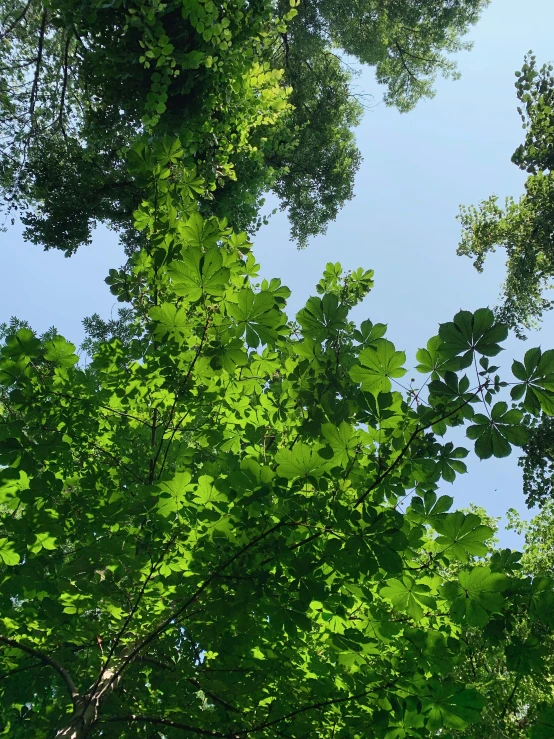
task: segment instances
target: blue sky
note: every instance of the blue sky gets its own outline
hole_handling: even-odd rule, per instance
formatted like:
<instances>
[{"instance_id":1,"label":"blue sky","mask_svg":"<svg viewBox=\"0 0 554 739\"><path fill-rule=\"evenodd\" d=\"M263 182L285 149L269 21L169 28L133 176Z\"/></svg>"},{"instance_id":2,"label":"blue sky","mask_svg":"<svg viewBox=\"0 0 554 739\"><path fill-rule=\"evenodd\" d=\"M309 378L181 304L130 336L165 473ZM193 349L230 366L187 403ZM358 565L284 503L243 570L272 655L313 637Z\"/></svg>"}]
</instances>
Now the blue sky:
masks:
<instances>
[{"instance_id":1,"label":"blue sky","mask_svg":"<svg viewBox=\"0 0 554 739\"><path fill-rule=\"evenodd\" d=\"M327 261L340 261L346 269L361 267L375 269L376 287L355 313L356 320L371 319L389 324L388 337L408 354L408 367L414 364L415 351L436 333L438 323L450 320L457 311L496 304L504 274L503 252L488 260L484 274L477 274L469 259L455 256L460 232L456 217L460 204L473 204L493 193L503 196L521 194L525 177L509 160L523 134L516 106L514 75L528 49L533 49L539 62L554 60L554 3L550 0L522 0L494 0L470 35L475 48L458 56L461 81L439 80L435 99L421 102L414 112L402 115L379 102L382 92L367 69L356 82L362 90L375 96L356 135L364 160L357 178L355 199L344 208L325 236L319 236L302 253L289 241L286 217L278 213L257 236L255 250L264 277L280 277L294 292L289 306L294 313L310 297ZM99 227L93 243L68 260L59 252L46 252L22 241L18 226L0 235L0 249L5 272L0 299L0 322L14 315L28 320L38 332L52 325L76 344L83 339L81 319L97 311L105 317L118 308L103 281L109 269L124 262L115 234ZM445 484L443 492L454 495L458 507L474 501L499 517L511 506L528 516L521 491L521 475L515 455L506 460L479 462L470 458L469 475L459 477L453 486ZM507 367L530 346L554 347L554 315L524 344L512 338L497 363ZM518 546L519 538L510 531L500 537L506 546Z\"/></svg>"}]
</instances>

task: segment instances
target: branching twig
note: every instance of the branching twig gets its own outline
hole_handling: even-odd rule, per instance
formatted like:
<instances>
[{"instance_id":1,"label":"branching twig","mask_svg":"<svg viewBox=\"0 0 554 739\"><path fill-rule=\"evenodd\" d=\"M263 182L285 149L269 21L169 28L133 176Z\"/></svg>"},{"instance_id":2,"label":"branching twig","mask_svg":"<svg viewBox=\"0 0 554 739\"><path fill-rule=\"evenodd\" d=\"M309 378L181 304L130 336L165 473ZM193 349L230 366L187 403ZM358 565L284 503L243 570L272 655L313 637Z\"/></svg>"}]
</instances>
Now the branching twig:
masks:
<instances>
[{"instance_id":1,"label":"branching twig","mask_svg":"<svg viewBox=\"0 0 554 739\"><path fill-rule=\"evenodd\" d=\"M79 692L76 687L70 674L61 664L36 648L25 645L16 640L0 634L0 641L8 646L19 650L41 661L42 663L51 667L57 672L63 680L70 694L74 706L77 700L80 696Z\"/></svg>"},{"instance_id":2,"label":"branching twig","mask_svg":"<svg viewBox=\"0 0 554 739\"><path fill-rule=\"evenodd\" d=\"M47 12L46 8L43 12L40 29L37 53L37 58L30 98L29 113L31 128L33 128L33 119L37 96L38 94L38 85L42 60L47 18Z\"/></svg>"},{"instance_id":3,"label":"branching twig","mask_svg":"<svg viewBox=\"0 0 554 739\"><path fill-rule=\"evenodd\" d=\"M0 41L6 38L16 27L24 18L31 4L32 0L28 0L24 8L20 14L3 33L0 34Z\"/></svg>"}]
</instances>

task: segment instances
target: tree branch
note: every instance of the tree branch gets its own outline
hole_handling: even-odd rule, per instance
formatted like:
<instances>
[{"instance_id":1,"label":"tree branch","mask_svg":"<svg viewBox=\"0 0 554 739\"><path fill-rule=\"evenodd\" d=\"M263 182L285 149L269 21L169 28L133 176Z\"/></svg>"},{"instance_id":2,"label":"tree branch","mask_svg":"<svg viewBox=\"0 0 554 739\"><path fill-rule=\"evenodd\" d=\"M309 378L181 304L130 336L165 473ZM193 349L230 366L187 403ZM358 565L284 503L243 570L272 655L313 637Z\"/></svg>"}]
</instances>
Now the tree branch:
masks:
<instances>
[{"instance_id":1,"label":"tree branch","mask_svg":"<svg viewBox=\"0 0 554 739\"><path fill-rule=\"evenodd\" d=\"M28 0L22 12L16 18L12 23L0 36L0 41L4 39L12 32L25 16L31 4L32 0Z\"/></svg>"},{"instance_id":2,"label":"tree branch","mask_svg":"<svg viewBox=\"0 0 554 739\"><path fill-rule=\"evenodd\" d=\"M443 421L455 414L473 400L481 390L483 386L480 384L476 391L466 400L452 411L438 419L435 419L424 426L417 425L414 431L401 451L392 464L383 471L363 494L358 499L355 504L355 508L361 505L372 490L386 477L393 471L403 458L417 435L426 431L434 425Z\"/></svg>"},{"instance_id":3,"label":"tree branch","mask_svg":"<svg viewBox=\"0 0 554 739\"><path fill-rule=\"evenodd\" d=\"M290 524L284 521L279 522L261 534L255 537L225 562L203 582L201 586L181 605L175 609L145 637L136 644L122 659L117 668L113 671L106 689L117 680L126 668L140 653L146 647L154 641L170 627L176 625L183 616L190 605L197 601L200 596L217 576L253 547L275 531Z\"/></svg>"},{"instance_id":4,"label":"tree branch","mask_svg":"<svg viewBox=\"0 0 554 739\"><path fill-rule=\"evenodd\" d=\"M365 691L359 694L322 701L298 708L281 717L257 725L249 729L240 729L226 734L212 730L195 727L159 717L133 715L112 717L104 720L105 723L112 722L142 722L168 726L201 735L216 737L220 739L238 739L264 730L286 720L308 711L317 710L333 705L357 700L377 691L384 690L393 683L388 683L387 685Z\"/></svg>"},{"instance_id":5,"label":"tree branch","mask_svg":"<svg viewBox=\"0 0 554 739\"><path fill-rule=\"evenodd\" d=\"M226 734L185 724L160 717L147 716L143 716L132 714L124 716L118 716L105 719L100 723L127 722L147 723L166 726L201 735L220 738L221 739L238 739L239 734L234 733Z\"/></svg>"},{"instance_id":6,"label":"tree branch","mask_svg":"<svg viewBox=\"0 0 554 739\"><path fill-rule=\"evenodd\" d=\"M408 66L406 62L404 57L404 53L402 48L396 40L394 43L398 50L400 57L401 62L405 70L411 79L417 84L421 84L421 83Z\"/></svg>"},{"instance_id":7,"label":"tree branch","mask_svg":"<svg viewBox=\"0 0 554 739\"><path fill-rule=\"evenodd\" d=\"M64 48L63 67L63 78L58 122L65 139L67 137L63 121L63 117L68 79L68 59L69 47L71 39L71 35L68 34Z\"/></svg>"},{"instance_id":8,"label":"tree branch","mask_svg":"<svg viewBox=\"0 0 554 739\"><path fill-rule=\"evenodd\" d=\"M79 692L76 687L70 674L61 664L36 648L30 647L23 644L13 639L0 634L0 641L8 646L18 649L23 652L40 660L42 663L51 667L58 673L65 683L74 705L80 696Z\"/></svg>"},{"instance_id":9,"label":"tree branch","mask_svg":"<svg viewBox=\"0 0 554 739\"><path fill-rule=\"evenodd\" d=\"M191 364L183 381L183 387L185 387L192 374L195 365L200 355L203 348L209 326L211 322L211 318L209 315L203 328L201 340ZM164 470L170 448L172 443L179 428L189 414L187 412L178 422L173 429L164 454L158 478L159 480ZM172 421L177 402L177 395L174 403L168 422L162 435L160 443L156 454L154 458L153 467L154 472L163 446L165 432L169 429L169 425Z\"/></svg>"},{"instance_id":10,"label":"tree branch","mask_svg":"<svg viewBox=\"0 0 554 739\"><path fill-rule=\"evenodd\" d=\"M37 53L37 58L30 99L29 114L31 125L31 129L33 124L33 118L38 92L38 85L42 60L47 18L47 12L46 8L43 12L42 16Z\"/></svg>"}]
</instances>

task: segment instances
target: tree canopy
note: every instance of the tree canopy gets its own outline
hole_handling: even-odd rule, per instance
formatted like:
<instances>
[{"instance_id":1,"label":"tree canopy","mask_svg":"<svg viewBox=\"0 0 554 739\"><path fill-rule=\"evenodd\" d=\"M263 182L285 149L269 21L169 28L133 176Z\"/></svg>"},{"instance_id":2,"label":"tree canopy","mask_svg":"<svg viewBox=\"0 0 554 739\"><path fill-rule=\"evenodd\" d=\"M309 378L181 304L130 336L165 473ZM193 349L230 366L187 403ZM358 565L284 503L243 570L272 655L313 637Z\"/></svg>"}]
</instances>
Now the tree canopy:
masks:
<instances>
[{"instance_id":1,"label":"tree canopy","mask_svg":"<svg viewBox=\"0 0 554 739\"><path fill-rule=\"evenodd\" d=\"M512 157L512 162L530 174L525 184L525 194L517 201L508 196L503 209L498 204L498 196L492 196L475 207L462 208L460 215L463 231L458 254L475 257L474 266L482 272L487 254L500 247L507 251L507 275L503 291L503 303L497 314L522 336L525 330L537 325L543 313L554 305L547 295L553 286L554 266L553 229L554 223L554 176L552 169L554 158L554 85L553 66L545 64L538 70L535 56L530 51L520 71L516 72L516 87L520 113L526 133L525 142L518 147Z\"/></svg>"},{"instance_id":2,"label":"tree canopy","mask_svg":"<svg viewBox=\"0 0 554 739\"><path fill-rule=\"evenodd\" d=\"M503 208L499 205L497 196L492 196L475 207L462 208L460 215L463 231L458 254L475 257L474 264L479 271L483 270L486 256L501 246L507 252L507 274L503 289L503 303L497 310L498 317L512 327L520 337L524 339L526 330L538 326L544 312L550 310L554 304L548 295L554 286L554 176L552 169L554 158L554 78L552 65L545 64L539 69L534 55L529 52L520 71L516 72L516 92L520 104L518 108L526 133L525 140L514 153L511 160L530 175L525 184L525 194L517 201L508 196ZM553 497L554 471L554 429L551 418L544 416L533 422L529 439L520 462L524 476L524 491L529 505L541 504Z\"/></svg>"},{"instance_id":3,"label":"tree canopy","mask_svg":"<svg viewBox=\"0 0 554 739\"><path fill-rule=\"evenodd\" d=\"M1 351L0 491L2 510L0 553L2 575L0 715L4 734L11 737L184 736L350 739L456 736L478 722L488 694L478 677L468 678L476 637L494 651L514 681L532 672L543 680L544 661L532 651L537 640L550 639L554 625L554 580L520 573L510 551L491 552L493 529L474 512L450 511L454 500L437 489L465 472L466 449L448 441L449 428L465 426L478 458L504 457L528 440L524 412L502 400L508 384L530 398L528 413L551 412L554 393L543 381L552 371L554 352L535 349L513 368L513 378L501 378L489 360L499 354L508 329L487 309L456 314L416 355L422 382L404 384L406 356L386 338L386 325L365 320L357 327L347 315L373 286L373 273L362 269L344 274L337 263L328 265L314 295L291 323L284 311L289 292L278 280L257 282L257 267L248 238L215 217L203 218L196 199L204 184L182 164L187 154L177 141L165 139L153 147L136 146L132 162L145 190L134 220L145 244L124 268L107 277L113 293L131 306L133 332L124 339L96 339L93 358L79 360L72 344L58 334L40 338L26 327L9 332ZM530 738L551 736L552 708L534 705L528 716ZM518 626L523 618L529 629L523 642ZM512 719L506 708L496 725Z\"/></svg>"},{"instance_id":4,"label":"tree canopy","mask_svg":"<svg viewBox=\"0 0 554 739\"><path fill-rule=\"evenodd\" d=\"M353 193L353 179L361 159L352 134L364 108L353 87L349 59L374 66L378 83L385 85L385 102L407 112L421 97L432 96L434 76L456 74L451 54L467 46L460 40L489 0L405 0L313 0L306 2L283 0L176 0L172 2L89 2L84 4L69 0L2 0L0 14L0 167L2 191L11 209L21 213L28 240L70 253L90 240L94 224L101 221L123 231L130 251L141 246L131 218L142 197L125 157L137 138L180 137L189 166L195 165L208 186L203 199L203 214L227 218L236 230L253 230L259 222L264 193L273 190L289 213L292 235L302 246L311 235L322 232Z\"/></svg>"},{"instance_id":5,"label":"tree canopy","mask_svg":"<svg viewBox=\"0 0 554 739\"><path fill-rule=\"evenodd\" d=\"M374 67L387 101L405 112L432 91L434 75L456 71L449 57L487 2L483 0L311 0L190 0L77 4L71 0L3 0L0 40L1 183L9 208L20 209L31 240L73 254L99 220L122 232L129 260L105 279L122 307L116 319L88 318L82 354L53 328L40 336L17 318L0 328L0 735L24 739L115 737L257 739L489 739L549 739L553 736L552 651L554 628L551 504L528 526L512 514L512 526L528 535L523 555L496 546L496 522L481 509L457 510L443 488L467 472L469 449L459 443L463 429L479 460L508 457L515 446L526 452L525 483L530 502L544 502L554 413L554 349L531 348L505 372L496 362L516 313L460 310L417 353L413 374L381 322L352 322L350 313L373 289L374 271L328 263L312 297L293 319L286 312L290 291L278 279L260 280L250 236L259 221L264 193L273 189L290 215L292 235L302 244L325 226L352 192L352 179L360 160L352 132L363 109L352 88L351 58ZM526 144L514 156L539 184L549 179L550 70L535 73L532 59L518 78L529 124ZM477 211L464 215L467 235L471 230Z\"/></svg>"}]
</instances>

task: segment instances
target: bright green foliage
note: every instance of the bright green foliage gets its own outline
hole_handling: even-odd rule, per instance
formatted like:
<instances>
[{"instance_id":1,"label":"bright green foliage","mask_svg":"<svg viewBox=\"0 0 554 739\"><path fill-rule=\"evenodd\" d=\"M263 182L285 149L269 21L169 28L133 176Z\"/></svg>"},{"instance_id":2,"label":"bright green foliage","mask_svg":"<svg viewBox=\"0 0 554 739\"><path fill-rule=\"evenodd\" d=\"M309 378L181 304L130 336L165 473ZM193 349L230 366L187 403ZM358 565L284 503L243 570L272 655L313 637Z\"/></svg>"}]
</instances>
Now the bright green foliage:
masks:
<instances>
[{"instance_id":1,"label":"bright green foliage","mask_svg":"<svg viewBox=\"0 0 554 739\"><path fill-rule=\"evenodd\" d=\"M527 504L531 506L537 503L541 504L553 497L554 467L554 428L551 417L545 413L532 420L524 448L525 455L519 460L523 470L524 493L527 497ZM522 382L513 387L511 392L512 398L516 400L523 399L522 408L536 416L540 406L550 415L554 409L554 405L547 392L554 389L554 354L550 351L541 353L540 349L531 349L525 354L524 363L516 361L512 367L512 372Z\"/></svg>"},{"instance_id":2,"label":"bright green foliage","mask_svg":"<svg viewBox=\"0 0 554 739\"><path fill-rule=\"evenodd\" d=\"M143 195L125 155L142 134L150 141L166 134L180 138L189 167L195 166L209 185L201 212L227 218L236 230L254 230L262 221L263 194L273 189L290 216L292 235L302 246L312 234L321 233L353 193L353 180L361 159L352 132L364 109L353 88L351 68L342 60L346 54L375 67L378 82L386 85L385 102L407 111L422 97L432 95L435 75L455 72L450 54L468 46L460 41L489 0L410 1L290 0L194 0L113 2L61 0L2 0L0 12L0 184L8 208L21 209L29 240L70 253L91 239L92 227L100 220L123 232L129 252L141 245L131 218Z\"/></svg>"},{"instance_id":3,"label":"bright green foliage","mask_svg":"<svg viewBox=\"0 0 554 739\"><path fill-rule=\"evenodd\" d=\"M539 514L529 522L523 521L514 509L509 511L510 528L525 534L525 546L522 554L506 549L493 549L487 556L486 565L469 573L460 573L458 580L471 584L473 578L490 583L488 592L480 592L477 600L472 598L471 587L467 587L469 598L459 600L459 608L476 609L474 615L476 622L486 617L487 603L496 608L499 598L506 598L508 593L518 591L518 579L521 584L529 577L535 578L536 589L528 608L505 606L503 615L490 618L484 628L476 626L465 634L469 660L459 662L457 677L480 692L487 699L479 721L453 736L469 739L481 739L503 737L517 739L552 736L552 721L553 699L551 676L554 668L551 624L554 623L554 599L548 585L554 563L554 527L552 502L548 502ZM511 589L498 592L506 575L512 579ZM478 512L486 523L496 529L496 522ZM456 586L448 582L445 586L455 591ZM452 575L458 570L450 566L449 570Z\"/></svg>"},{"instance_id":4,"label":"bright green foliage","mask_svg":"<svg viewBox=\"0 0 554 739\"><path fill-rule=\"evenodd\" d=\"M504 208L499 206L497 196L492 196L478 206L462 207L459 217L463 228L461 241L458 250L459 254L473 257L475 267L482 272L487 254L499 247L505 248L507 255L507 275L503 290L503 303L498 312L499 317L523 335L524 330L537 325L543 312L553 307L547 292L553 287L554 263L554 252L552 240L554 217L554 175L551 170L554 159L554 85L553 68L550 64L537 69L535 56L529 52L521 71L517 71L516 89L520 104L518 108L526 134L526 142L517 148L511 160L530 174L525 185L525 194L517 201L510 197L506 199Z\"/></svg>"},{"instance_id":5,"label":"bright green foliage","mask_svg":"<svg viewBox=\"0 0 554 739\"><path fill-rule=\"evenodd\" d=\"M329 264L314 296L291 325L283 311L290 292L276 280L256 283L257 267L245 234L234 234L225 221L200 218L190 186L195 173L165 176L180 147L166 144L158 150L136 149L136 173L147 185L135 219L145 244L125 269L110 274L111 291L133 310L127 341L95 339L95 353L87 365L78 362L73 345L58 336L38 339L26 327L10 333L1 351L0 496L1 509L0 728L9 737L169 737L188 736L349 739L418 739L467 733L479 719L488 691L468 680L474 630L487 648L493 646L515 679L530 668L537 679L544 679L540 644L554 632L554 581L522 576L508 556L483 562L493 531L476 513L450 512L452 497L436 495L439 484L465 472L465 450L439 438L451 427L473 422L478 407L510 446L522 442L514 432L522 423L496 398L505 386L479 357L497 355L505 331L488 310L458 314L431 344L436 361L421 388L398 384L407 359L384 337L385 326L364 321L358 329L347 315L372 287L372 272L341 273L340 265ZM513 619L527 619L523 659L511 634ZM545 712L532 728L537 736L549 716Z\"/></svg>"},{"instance_id":6,"label":"bright green foliage","mask_svg":"<svg viewBox=\"0 0 554 739\"><path fill-rule=\"evenodd\" d=\"M529 506L543 503L554 498L554 423L551 417L543 415L538 419L534 420L529 431L529 438L524 448L525 455L518 462L523 469L524 492L527 497L526 501Z\"/></svg>"},{"instance_id":7,"label":"bright green foliage","mask_svg":"<svg viewBox=\"0 0 554 739\"><path fill-rule=\"evenodd\" d=\"M524 521L514 509L510 509L508 513L511 528L519 533L525 535L525 545L521 559L521 565L525 573L542 576L548 576L554 568L554 505L553 501L547 501L541 511L530 521Z\"/></svg>"}]
</instances>

